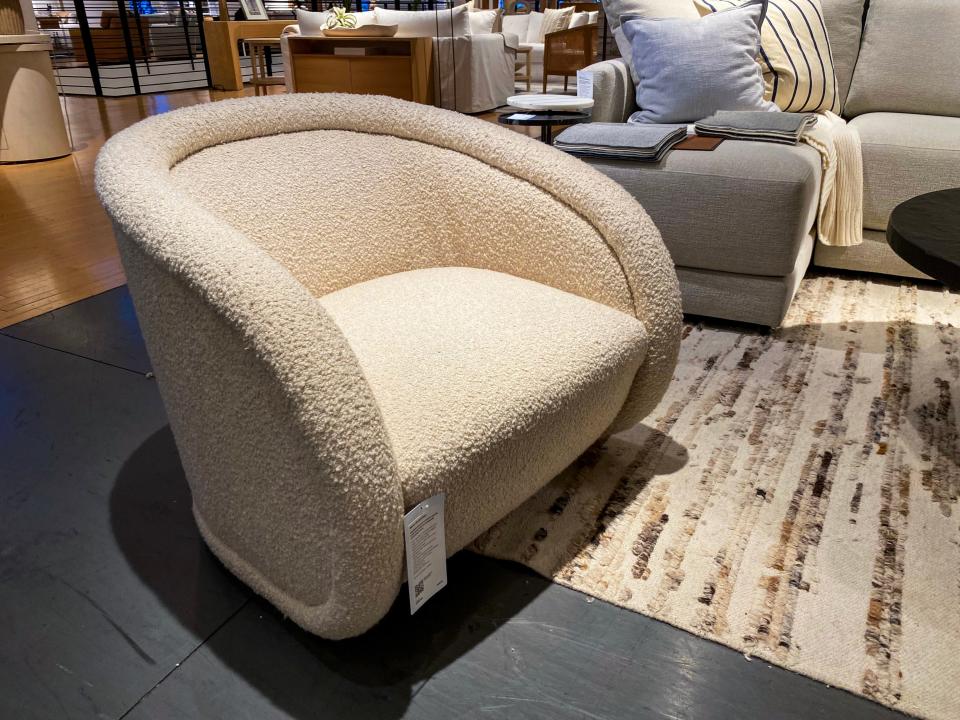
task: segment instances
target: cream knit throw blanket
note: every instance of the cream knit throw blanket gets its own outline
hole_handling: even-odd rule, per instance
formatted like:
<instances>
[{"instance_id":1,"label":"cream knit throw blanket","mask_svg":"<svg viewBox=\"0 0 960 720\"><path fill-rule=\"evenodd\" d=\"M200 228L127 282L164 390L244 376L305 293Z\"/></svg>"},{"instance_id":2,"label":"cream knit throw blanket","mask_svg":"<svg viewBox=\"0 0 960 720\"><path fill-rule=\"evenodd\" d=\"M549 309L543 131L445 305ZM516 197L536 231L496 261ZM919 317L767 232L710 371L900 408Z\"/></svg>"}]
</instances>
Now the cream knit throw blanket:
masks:
<instances>
[{"instance_id":1,"label":"cream knit throw blanket","mask_svg":"<svg viewBox=\"0 0 960 720\"><path fill-rule=\"evenodd\" d=\"M826 245L839 246L851 246L861 244L863 236L863 169L860 138L858 132L837 115L827 110L818 114L818 122L801 136L801 140L820 152L823 173L818 214L818 240Z\"/></svg>"}]
</instances>

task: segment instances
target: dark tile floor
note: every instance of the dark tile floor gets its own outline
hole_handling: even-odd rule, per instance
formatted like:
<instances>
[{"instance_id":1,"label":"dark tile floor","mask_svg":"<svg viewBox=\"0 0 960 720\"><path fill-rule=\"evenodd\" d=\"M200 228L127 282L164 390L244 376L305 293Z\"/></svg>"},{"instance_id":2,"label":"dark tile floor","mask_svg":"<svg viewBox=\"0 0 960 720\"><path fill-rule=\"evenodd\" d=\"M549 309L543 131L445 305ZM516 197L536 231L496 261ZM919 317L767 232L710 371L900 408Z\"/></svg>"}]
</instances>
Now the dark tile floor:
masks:
<instances>
[{"instance_id":1,"label":"dark tile floor","mask_svg":"<svg viewBox=\"0 0 960 720\"><path fill-rule=\"evenodd\" d=\"M334 644L303 633L232 578L203 546L191 518L189 492L125 288L121 288L0 332L0 718L21 720L75 718L385 719L398 718L643 718L902 718L862 699L777 668L657 622L554 585L517 566L462 553L450 561L450 585L411 619L402 597L382 624L361 638Z\"/></svg>"}]
</instances>

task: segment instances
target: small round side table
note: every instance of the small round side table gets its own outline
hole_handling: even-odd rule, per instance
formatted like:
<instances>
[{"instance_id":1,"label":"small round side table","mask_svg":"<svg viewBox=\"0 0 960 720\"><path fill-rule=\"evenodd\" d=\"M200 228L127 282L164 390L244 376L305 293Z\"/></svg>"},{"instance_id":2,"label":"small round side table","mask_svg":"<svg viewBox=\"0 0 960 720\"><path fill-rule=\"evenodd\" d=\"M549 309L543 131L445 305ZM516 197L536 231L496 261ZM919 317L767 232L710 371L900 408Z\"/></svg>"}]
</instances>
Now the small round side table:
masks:
<instances>
[{"instance_id":1,"label":"small round side table","mask_svg":"<svg viewBox=\"0 0 960 720\"><path fill-rule=\"evenodd\" d=\"M960 188L927 193L901 203L894 208L888 224L887 237L890 247L901 257L917 269L942 282L953 290L960 290Z\"/></svg>"},{"instance_id":2,"label":"small round side table","mask_svg":"<svg viewBox=\"0 0 960 720\"><path fill-rule=\"evenodd\" d=\"M534 126L540 127L540 140L547 144L552 144L554 126L566 126L591 121L591 112L557 112L551 111L541 112L518 110L513 110L499 115L498 122L505 125Z\"/></svg>"}]
</instances>

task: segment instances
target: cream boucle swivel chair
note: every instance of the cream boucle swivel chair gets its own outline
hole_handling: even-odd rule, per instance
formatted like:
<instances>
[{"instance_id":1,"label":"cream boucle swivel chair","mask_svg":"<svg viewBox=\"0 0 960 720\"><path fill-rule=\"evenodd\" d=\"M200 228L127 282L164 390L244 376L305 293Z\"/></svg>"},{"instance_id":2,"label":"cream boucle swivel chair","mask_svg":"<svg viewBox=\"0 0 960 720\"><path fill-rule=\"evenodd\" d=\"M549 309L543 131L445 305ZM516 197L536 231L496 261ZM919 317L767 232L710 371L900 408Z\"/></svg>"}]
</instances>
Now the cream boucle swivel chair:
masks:
<instances>
[{"instance_id":1,"label":"cream boucle swivel chair","mask_svg":"<svg viewBox=\"0 0 960 720\"><path fill-rule=\"evenodd\" d=\"M192 493L196 520L209 546L232 571L304 628L331 639L363 633L385 615L403 582L402 513L435 492L446 492L446 548L453 554L531 495L604 434L635 424L655 406L673 373L681 321L677 278L656 227L625 190L576 159L496 125L435 108L380 97L307 94L222 101L146 119L111 139L97 160L97 191L112 218L136 308Z\"/></svg>"}]
</instances>

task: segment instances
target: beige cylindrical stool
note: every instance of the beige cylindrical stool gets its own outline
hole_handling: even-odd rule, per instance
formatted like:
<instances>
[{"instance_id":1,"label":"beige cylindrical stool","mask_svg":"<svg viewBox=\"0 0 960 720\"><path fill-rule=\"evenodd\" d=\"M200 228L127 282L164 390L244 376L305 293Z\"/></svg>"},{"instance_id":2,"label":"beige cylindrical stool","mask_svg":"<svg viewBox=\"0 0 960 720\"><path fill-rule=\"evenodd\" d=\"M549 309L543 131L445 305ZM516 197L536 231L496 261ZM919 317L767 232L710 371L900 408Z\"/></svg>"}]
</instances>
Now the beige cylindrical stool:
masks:
<instances>
[{"instance_id":1,"label":"beige cylindrical stool","mask_svg":"<svg viewBox=\"0 0 960 720\"><path fill-rule=\"evenodd\" d=\"M50 57L50 42L46 35L36 33L20 35L0 35L0 163L48 159L68 155L72 151L65 127Z\"/></svg>"}]
</instances>

